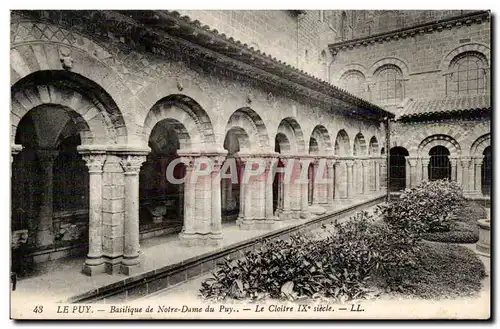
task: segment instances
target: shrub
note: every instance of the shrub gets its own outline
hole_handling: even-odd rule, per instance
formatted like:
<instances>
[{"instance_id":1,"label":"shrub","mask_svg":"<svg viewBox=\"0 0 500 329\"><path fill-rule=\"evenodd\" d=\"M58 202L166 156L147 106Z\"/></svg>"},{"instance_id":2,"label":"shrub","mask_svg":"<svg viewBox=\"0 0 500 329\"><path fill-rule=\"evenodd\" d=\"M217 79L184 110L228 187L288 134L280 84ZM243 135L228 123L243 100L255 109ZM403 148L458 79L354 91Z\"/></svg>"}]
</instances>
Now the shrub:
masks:
<instances>
[{"instance_id":1,"label":"shrub","mask_svg":"<svg viewBox=\"0 0 500 329\"><path fill-rule=\"evenodd\" d=\"M225 260L214 273L212 277L202 283L201 293L204 298L247 298L258 299L268 296L274 298L289 298L325 296L340 300L363 298L368 291L368 281L372 275L384 275L389 283L399 282L399 269L414 266L414 241L405 237L384 222L375 222L372 216L365 212L345 223L332 223L333 232L324 225L323 229L328 230L330 234L322 240L315 240L299 235L293 236L288 240L267 241L260 249L246 252L241 260Z\"/></svg>"},{"instance_id":2,"label":"shrub","mask_svg":"<svg viewBox=\"0 0 500 329\"><path fill-rule=\"evenodd\" d=\"M403 230L410 236L418 235L427 232L444 232L449 231L455 215L459 210L463 208L465 199L461 187L454 182L446 180L438 180L434 181L424 181L416 187L406 190L401 194L399 199L390 202L379 208L384 216L385 221L396 229Z\"/></svg>"}]
</instances>

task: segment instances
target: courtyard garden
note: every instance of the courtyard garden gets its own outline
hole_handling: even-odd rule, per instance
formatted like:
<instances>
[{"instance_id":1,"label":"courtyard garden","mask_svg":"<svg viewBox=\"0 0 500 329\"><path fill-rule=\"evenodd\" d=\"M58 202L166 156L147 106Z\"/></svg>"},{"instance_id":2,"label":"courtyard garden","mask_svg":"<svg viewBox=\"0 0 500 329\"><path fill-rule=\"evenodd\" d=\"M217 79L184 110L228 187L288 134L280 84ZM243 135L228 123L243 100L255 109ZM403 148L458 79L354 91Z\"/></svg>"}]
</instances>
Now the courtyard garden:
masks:
<instances>
[{"instance_id":1,"label":"courtyard garden","mask_svg":"<svg viewBox=\"0 0 500 329\"><path fill-rule=\"evenodd\" d=\"M252 300L273 299L302 300L321 298L337 302L375 298L385 295L401 295L412 298L436 299L471 296L481 291L481 281L486 275L484 264L471 249L459 244L476 242L478 238L477 220L486 217L484 208L465 199L462 190L456 183L445 180L425 182L414 188L405 190L399 198L378 206L374 212L361 212L347 221L324 224L319 232L295 235L287 239L265 241L260 248L246 252L241 259L227 259L218 266L211 277L203 281L200 291L203 298L221 301L228 299Z\"/></svg>"}]
</instances>

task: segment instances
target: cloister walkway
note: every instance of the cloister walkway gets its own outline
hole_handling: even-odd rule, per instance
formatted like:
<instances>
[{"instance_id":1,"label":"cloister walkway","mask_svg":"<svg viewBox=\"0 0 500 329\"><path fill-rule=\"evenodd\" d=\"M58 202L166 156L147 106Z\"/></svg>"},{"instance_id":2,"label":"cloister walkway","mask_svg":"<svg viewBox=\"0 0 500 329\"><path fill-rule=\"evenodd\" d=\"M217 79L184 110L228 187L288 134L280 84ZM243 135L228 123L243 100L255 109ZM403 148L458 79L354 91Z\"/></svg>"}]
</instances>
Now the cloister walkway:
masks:
<instances>
[{"instance_id":1,"label":"cloister walkway","mask_svg":"<svg viewBox=\"0 0 500 329\"><path fill-rule=\"evenodd\" d=\"M294 220L280 221L274 229L251 230L242 230L234 223L227 223L223 225L223 238L220 246L199 246L187 247L183 246L177 235L160 236L141 241L141 272L131 276L103 274L89 277L81 273L82 265L85 260L85 256L60 259L38 264L37 275L18 280L16 291L11 291L12 305L24 305L28 302L35 305L36 301L41 299L45 302L54 302L65 301L69 298L121 281L125 282L143 274L175 264L181 264L203 255L228 249L245 241L250 241L265 234L296 226L302 225L318 217L313 217L307 220ZM328 212L321 216L333 214L352 207L382 197L382 194L358 196L355 200L338 200L334 207L335 211Z\"/></svg>"}]
</instances>

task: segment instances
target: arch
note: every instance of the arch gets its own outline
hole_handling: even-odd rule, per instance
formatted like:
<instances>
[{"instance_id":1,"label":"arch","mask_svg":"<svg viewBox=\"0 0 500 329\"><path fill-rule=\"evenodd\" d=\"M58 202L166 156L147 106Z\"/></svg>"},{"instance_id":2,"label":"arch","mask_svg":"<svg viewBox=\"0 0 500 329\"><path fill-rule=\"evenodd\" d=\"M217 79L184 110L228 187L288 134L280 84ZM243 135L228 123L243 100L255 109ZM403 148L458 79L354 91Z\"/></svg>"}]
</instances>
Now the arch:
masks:
<instances>
[{"instance_id":1,"label":"arch","mask_svg":"<svg viewBox=\"0 0 500 329\"><path fill-rule=\"evenodd\" d=\"M431 136L426 138L422 141L418 147L418 155L426 157L429 153L430 149L436 146L442 146L446 147L449 151L451 156L455 157L461 155L461 149L459 144L453 137L446 135L439 134Z\"/></svg>"},{"instance_id":2,"label":"arch","mask_svg":"<svg viewBox=\"0 0 500 329\"><path fill-rule=\"evenodd\" d=\"M90 52L98 53L107 56L112 56L98 44L76 33L65 30L59 26L45 24L43 23L21 22L11 26L12 32L19 36L12 40L10 52L10 75L11 87L32 74L46 71L61 74L70 74L81 77L93 82L93 86L87 89L92 90L97 87L115 101L118 109L126 109L130 107L130 103L134 93L123 81L116 71L104 63L96 56L91 56ZM73 44L65 44L36 39L36 35L45 30L49 30L50 34L56 38L60 35ZM63 69L60 58L63 53L68 54L74 63L71 68L71 72ZM126 128L132 124L126 118L122 118L127 123L123 125L123 133L119 134L128 138ZM28 31L33 29L34 33L24 33L20 31ZM19 38L20 34L24 34L24 38ZM21 44L17 39L24 39ZM67 37L70 33L74 38Z\"/></svg>"},{"instance_id":3,"label":"arch","mask_svg":"<svg viewBox=\"0 0 500 329\"><path fill-rule=\"evenodd\" d=\"M361 71L355 70L349 70L342 75L339 80L339 84L349 92L355 95L360 96L364 96L365 91L366 79L365 75Z\"/></svg>"},{"instance_id":4,"label":"arch","mask_svg":"<svg viewBox=\"0 0 500 329\"><path fill-rule=\"evenodd\" d=\"M282 119L277 129L277 133L281 133L286 136L290 146L290 151L293 152L305 153L305 145L303 133L301 128L299 124L295 118L291 117L286 118Z\"/></svg>"},{"instance_id":5,"label":"arch","mask_svg":"<svg viewBox=\"0 0 500 329\"><path fill-rule=\"evenodd\" d=\"M482 156L484 151L487 147L491 145L491 134L489 133L480 137L474 141L471 147L470 151L470 155L473 156Z\"/></svg>"},{"instance_id":6,"label":"arch","mask_svg":"<svg viewBox=\"0 0 500 329\"><path fill-rule=\"evenodd\" d=\"M142 137L145 142L147 142L154 126L162 120L169 119L172 124L171 126L179 136L181 145L192 150L200 150L208 145L212 146L216 143L212 125L210 119L207 114L196 101L189 97L181 94L174 94L166 97L158 101L151 109L145 119L143 128ZM175 122L181 123L185 130L178 125Z\"/></svg>"},{"instance_id":7,"label":"arch","mask_svg":"<svg viewBox=\"0 0 500 329\"><path fill-rule=\"evenodd\" d=\"M399 58L395 57L387 57L382 59L381 59L372 64L372 65L369 69L369 80L372 80L375 75L376 71L380 69L382 67L388 65L390 65L398 67L401 71L403 78L404 79L408 79L409 75L409 65L403 60Z\"/></svg>"},{"instance_id":8,"label":"arch","mask_svg":"<svg viewBox=\"0 0 500 329\"><path fill-rule=\"evenodd\" d=\"M248 134L246 130L238 126L232 126L226 133L224 144L224 148L230 152L227 154L232 154L238 152L247 153L252 150L252 143ZM235 147L231 146L232 143L234 143Z\"/></svg>"},{"instance_id":9,"label":"arch","mask_svg":"<svg viewBox=\"0 0 500 329\"><path fill-rule=\"evenodd\" d=\"M318 140L313 137L311 137L309 141L309 154L315 154L315 155L319 154L319 146L317 141Z\"/></svg>"},{"instance_id":10,"label":"arch","mask_svg":"<svg viewBox=\"0 0 500 329\"><path fill-rule=\"evenodd\" d=\"M361 132L359 132L355 137L353 147L353 156L362 156L367 154L367 150L365 138Z\"/></svg>"},{"instance_id":11,"label":"arch","mask_svg":"<svg viewBox=\"0 0 500 329\"><path fill-rule=\"evenodd\" d=\"M467 51L459 54L453 58L449 65L445 74L446 80L446 95L452 95L481 94L488 90L489 70L488 60L482 53L475 51Z\"/></svg>"},{"instance_id":12,"label":"arch","mask_svg":"<svg viewBox=\"0 0 500 329\"><path fill-rule=\"evenodd\" d=\"M316 141L319 153L320 152L330 153L332 152L332 148L330 135L327 129L322 125L316 125L313 130L311 134L311 139L313 139Z\"/></svg>"},{"instance_id":13,"label":"arch","mask_svg":"<svg viewBox=\"0 0 500 329\"><path fill-rule=\"evenodd\" d=\"M245 131L245 133L248 138L248 150L252 149L254 151L261 149L269 149L269 138L266 127L261 117L251 108L246 107L237 110L231 115L226 126L226 135L232 128L238 127Z\"/></svg>"},{"instance_id":14,"label":"arch","mask_svg":"<svg viewBox=\"0 0 500 329\"><path fill-rule=\"evenodd\" d=\"M17 127L21 119L31 110L38 107L51 106L63 108L80 130L80 136L83 144L108 144L125 143L127 139L127 130L124 119L114 100L98 85L84 77L74 73L65 71L37 71L18 81L11 89L11 123L12 127L11 134L12 142L15 138Z\"/></svg>"},{"instance_id":15,"label":"arch","mask_svg":"<svg viewBox=\"0 0 500 329\"><path fill-rule=\"evenodd\" d=\"M429 154L430 160L428 166L428 178L430 181L440 179L451 179L451 164L449 160L450 152L448 148L442 145L436 145L429 149Z\"/></svg>"},{"instance_id":16,"label":"arch","mask_svg":"<svg viewBox=\"0 0 500 329\"><path fill-rule=\"evenodd\" d=\"M372 136L370 140L368 152L369 155L374 155L383 154L384 150L383 147L380 153L379 151L379 145L376 137L374 136Z\"/></svg>"},{"instance_id":17,"label":"arch","mask_svg":"<svg viewBox=\"0 0 500 329\"><path fill-rule=\"evenodd\" d=\"M275 152L283 154L291 153L291 149L290 142L286 134L280 132L276 134L275 141Z\"/></svg>"},{"instance_id":18,"label":"arch","mask_svg":"<svg viewBox=\"0 0 500 329\"><path fill-rule=\"evenodd\" d=\"M408 150L403 147L397 146L391 148L389 152L389 187L391 192L397 192L406 189L406 158L409 154Z\"/></svg>"},{"instance_id":19,"label":"arch","mask_svg":"<svg viewBox=\"0 0 500 329\"><path fill-rule=\"evenodd\" d=\"M481 193L484 195L489 196L491 195L492 181L492 155L491 146L489 145L482 151L481 155L483 159L481 166Z\"/></svg>"},{"instance_id":20,"label":"arch","mask_svg":"<svg viewBox=\"0 0 500 329\"><path fill-rule=\"evenodd\" d=\"M491 65L491 58L490 49L487 45L480 43L467 43L469 44L464 44L457 47L448 52L443 58L439 68L442 72L446 72L450 66L454 58L458 55L465 52L477 52L482 54L486 57L489 68Z\"/></svg>"},{"instance_id":21,"label":"arch","mask_svg":"<svg viewBox=\"0 0 500 329\"><path fill-rule=\"evenodd\" d=\"M350 149L350 142L349 137L345 130L341 129L337 134L335 142L335 150L334 154L338 156L348 156L351 154Z\"/></svg>"},{"instance_id":22,"label":"arch","mask_svg":"<svg viewBox=\"0 0 500 329\"><path fill-rule=\"evenodd\" d=\"M356 63L352 63L345 66L339 70L332 74L334 76L334 80L338 83L340 82L341 77L345 75L347 72L352 71L359 71L366 79L367 71L366 67L361 64Z\"/></svg>"}]
</instances>

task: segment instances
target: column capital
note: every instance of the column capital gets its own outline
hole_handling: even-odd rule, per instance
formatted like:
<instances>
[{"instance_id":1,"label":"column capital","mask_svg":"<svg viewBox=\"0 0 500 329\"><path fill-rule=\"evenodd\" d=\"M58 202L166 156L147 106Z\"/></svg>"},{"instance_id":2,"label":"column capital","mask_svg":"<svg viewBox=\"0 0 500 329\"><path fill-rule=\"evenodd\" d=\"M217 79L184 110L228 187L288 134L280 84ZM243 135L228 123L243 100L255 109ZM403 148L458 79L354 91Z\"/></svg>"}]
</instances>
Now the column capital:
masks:
<instances>
[{"instance_id":1,"label":"column capital","mask_svg":"<svg viewBox=\"0 0 500 329\"><path fill-rule=\"evenodd\" d=\"M106 159L106 152L104 151L96 151L92 152L78 152L82 155L82 159L86 162L86 166L89 168L89 173L96 172L102 172L102 168Z\"/></svg>"},{"instance_id":2,"label":"column capital","mask_svg":"<svg viewBox=\"0 0 500 329\"><path fill-rule=\"evenodd\" d=\"M470 157L464 157L460 158L461 163L463 167L468 167L470 165L472 158Z\"/></svg>"},{"instance_id":3,"label":"column capital","mask_svg":"<svg viewBox=\"0 0 500 329\"><path fill-rule=\"evenodd\" d=\"M472 156L472 159L474 159L475 163L478 165L482 164L484 157L483 155L475 155L477 156Z\"/></svg>"},{"instance_id":4,"label":"column capital","mask_svg":"<svg viewBox=\"0 0 500 329\"><path fill-rule=\"evenodd\" d=\"M423 165L427 166L428 165L430 161L430 157L422 157L421 160Z\"/></svg>"},{"instance_id":5,"label":"column capital","mask_svg":"<svg viewBox=\"0 0 500 329\"><path fill-rule=\"evenodd\" d=\"M139 173L142 163L146 161L146 155L142 154L121 154L120 164L125 172L126 173Z\"/></svg>"},{"instance_id":6,"label":"column capital","mask_svg":"<svg viewBox=\"0 0 500 329\"><path fill-rule=\"evenodd\" d=\"M16 155L22 151L23 147L22 145L18 144L12 144L11 147L11 155Z\"/></svg>"},{"instance_id":7,"label":"column capital","mask_svg":"<svg viewBox=\"0 0 500 329\"><path fill-rule=\"evenodd\" d=\"M44 149L40 149L36 151L38 157L41 163L48 164L52 164L52 163L56 158L59 154L59 150L52 150Z\"/></svg>"},{"instance_id":8,"label":"column capital","mask_svg":"<svg viewBox=\"0 0 500 329\"><path fill-rule=\"evenodd\" d=\"M415 167L417 164L418 158L416 157L408 157L405 159L409 162L408 163L411 167Z\"/></svg>"},{"instance_id":9,"label":"column capital","mask_svg":"<svg viewBox=\"0 0 500 329\"><path fill-rule=\"evenodd\" d=\"M352 167L353 166L355 161L352 159L348 159L344 160L345 163L348 167Z\"/></svg>"}]
</instances>

